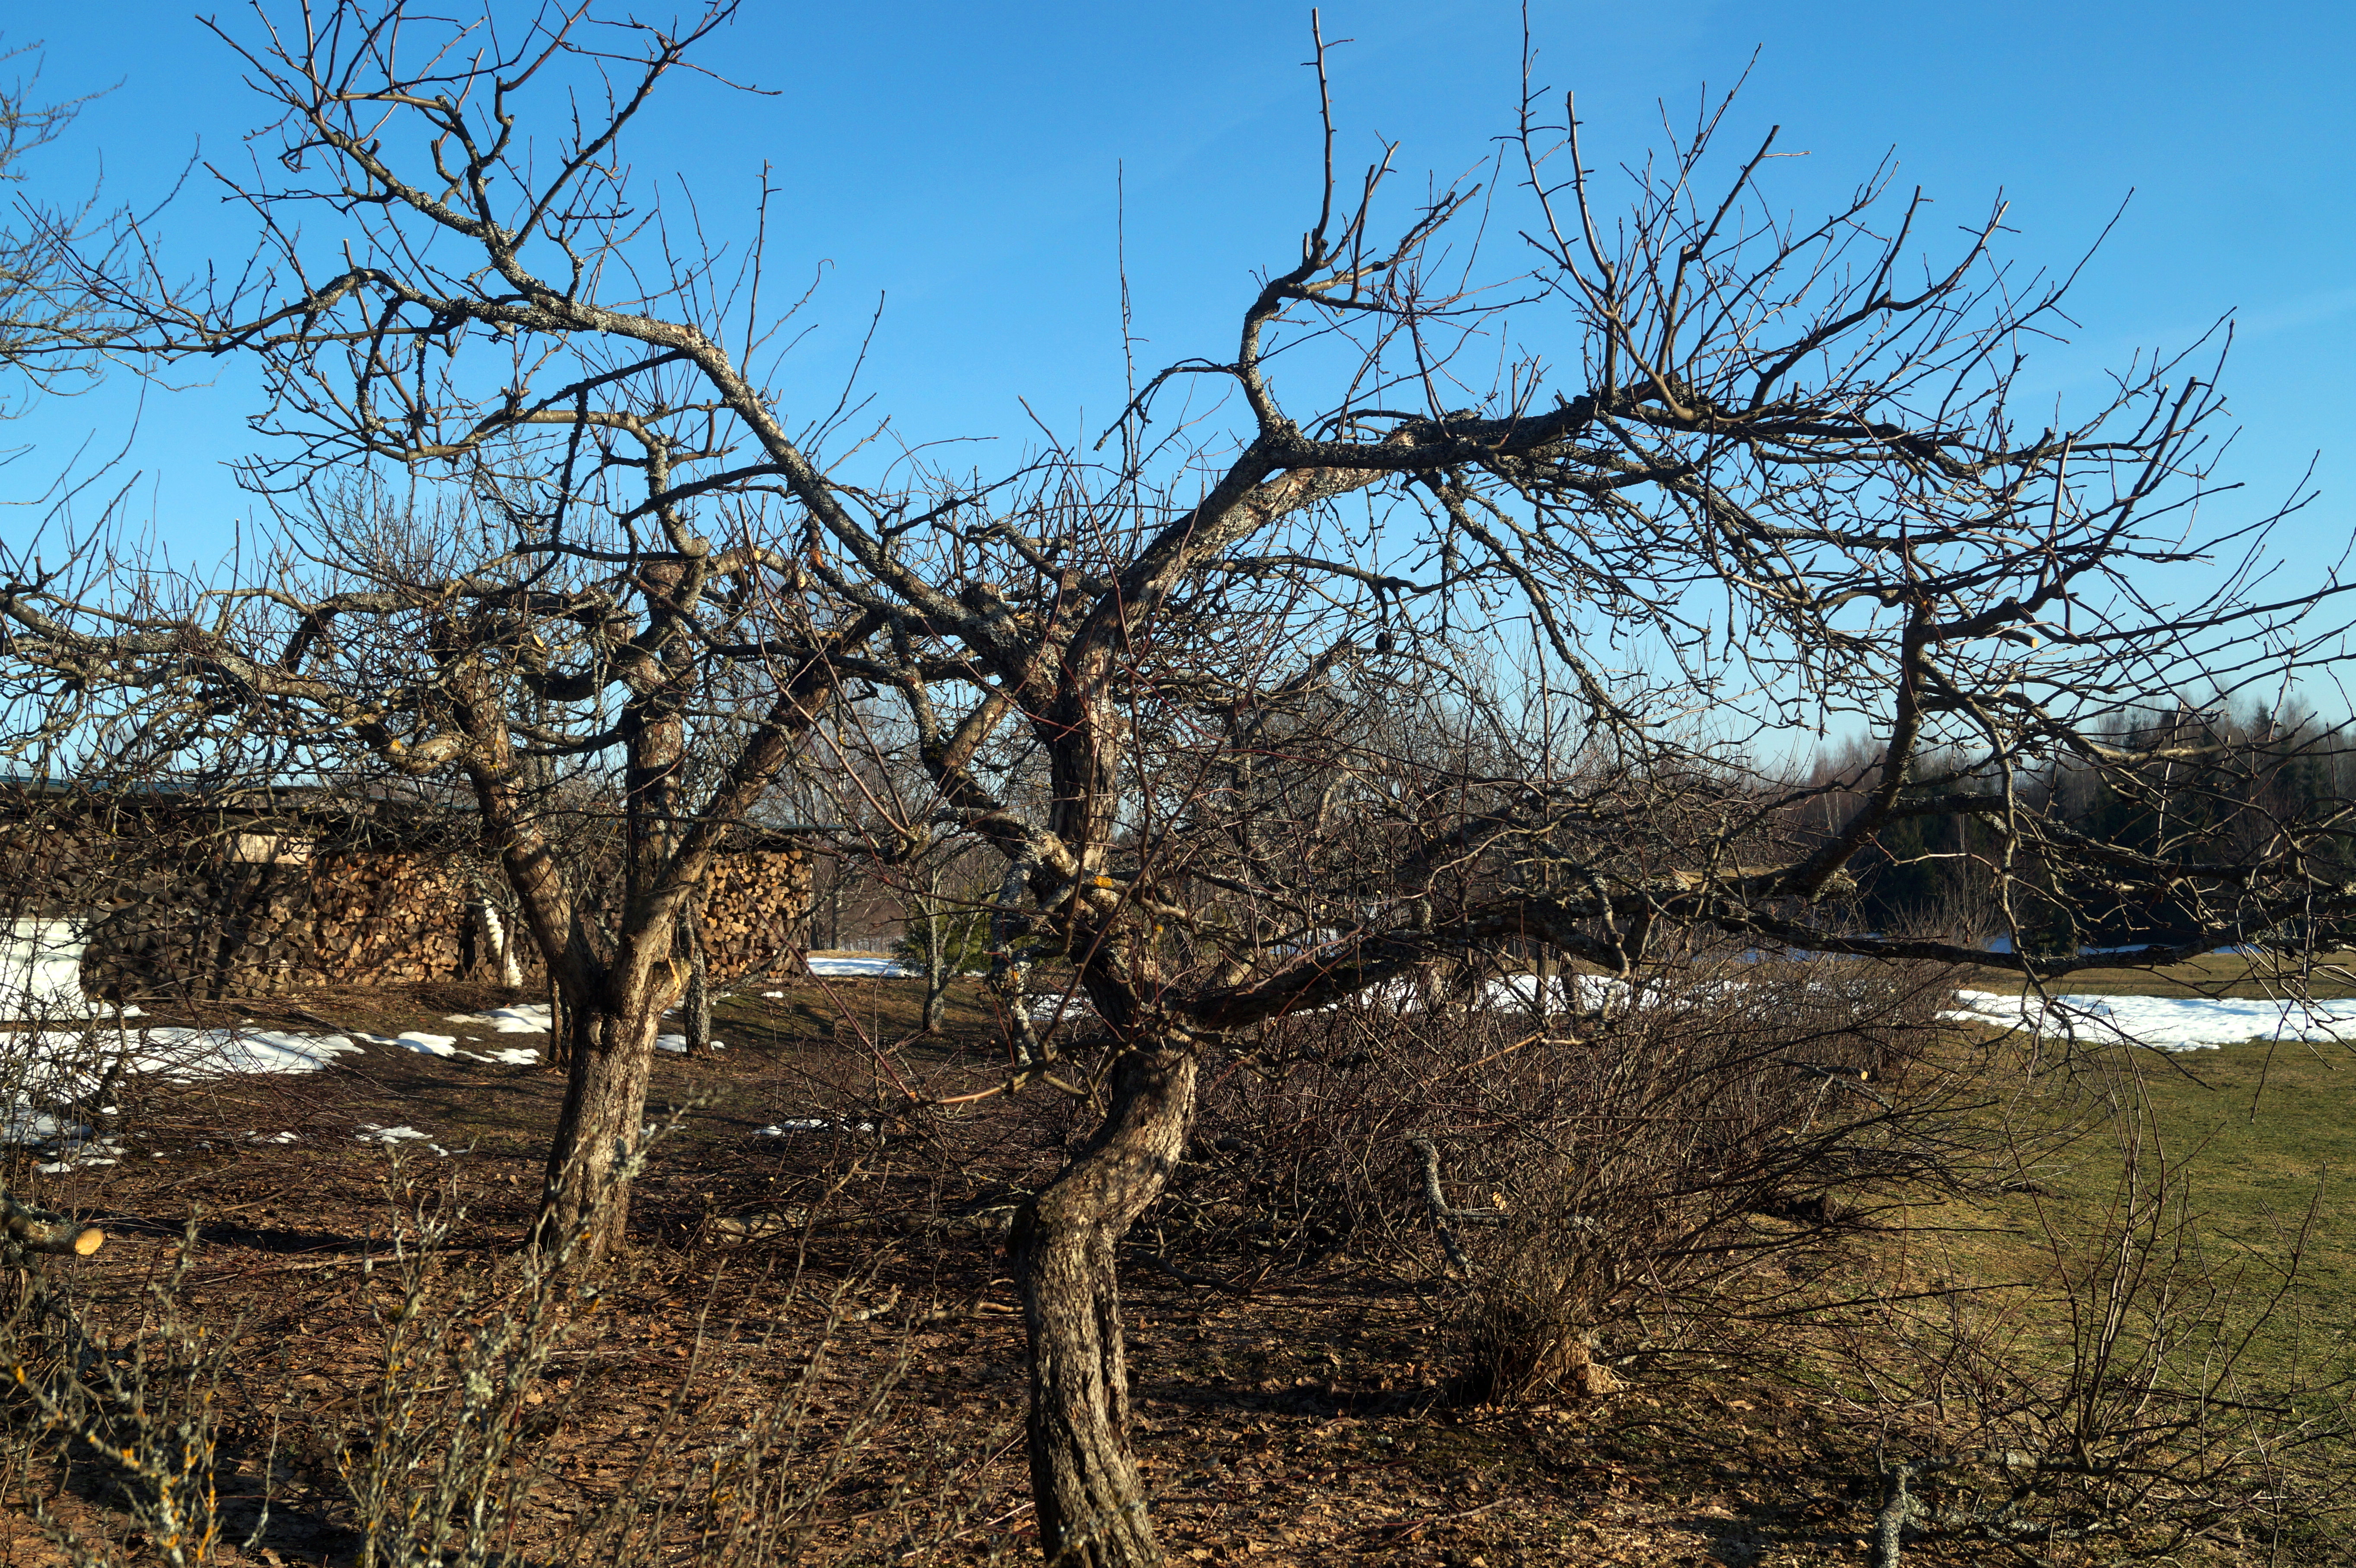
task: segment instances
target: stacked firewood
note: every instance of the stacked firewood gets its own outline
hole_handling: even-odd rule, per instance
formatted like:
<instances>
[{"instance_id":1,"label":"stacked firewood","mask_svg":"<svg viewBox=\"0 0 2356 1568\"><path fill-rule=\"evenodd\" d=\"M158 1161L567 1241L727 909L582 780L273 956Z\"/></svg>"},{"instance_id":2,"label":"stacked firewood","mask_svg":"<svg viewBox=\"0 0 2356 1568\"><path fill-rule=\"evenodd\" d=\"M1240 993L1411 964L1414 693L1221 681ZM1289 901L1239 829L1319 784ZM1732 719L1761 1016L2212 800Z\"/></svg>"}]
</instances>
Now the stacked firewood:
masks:
<instances>
[{"instance_id":1,"label":"stacked firewood","mask_svg":"<svg viewBox=\"0 0 2356 1568\"><path fill-rule=\"evenodd\" d=\"M748 851L722 857L715 865L701 910L701 929L711 975L716 981L789 969L806 946L811 881L808 859L798 851Z\"/></svg>"},{"instance_id":2,"label":"stacked firewood","mask_svg":"<svg viewBox=\"0 0 2356 1568\"><path fill-rule=\"evenodd\" d=\"M238 863L157 869L109 889L108 911L92 921L81 966L85 991L120 1000L172 997L210 998L277 994L322 987L353 987L469 979L536 985L545 971L498 879L461 858L419 851L320 848L305 864ZM701 909L709 972L716 981L791 969L806 942L810 880L806 858L788 849L722 856Z\"/></svg>"},{"instance_id":3,"label":"stacked firewood","mask_svg":"<svg viewBox=\"0 0 2356 1568\"><path fill-rule=\"evenodd\" d=\"M214 999L316 988L470 979L531 987L544 982L544 969L501 875L442 818L348 833L314 820L217 816L168 801L136 813L37 812L21 801L14 819L0 800L0 931L32 921L81 944L80 985L86 995L123 1002L160 998ZM715 981L796 970L806 945L812 882L807 856L790 847L739 849L718 857L699 913L709 976ZM590 900L587 918L599 919L598 892L616 890L620 868L599 860L594 844L573 870Z\"/></svg>"},{"instance_id":4,"label":"stacked firewood","mask_svg":"<svg viewBox=\"0 0 2356 1568\"><path fill-rule=\"evenodd\" d=\"M464 978L491 959L480 936L479 896L467 876L443 859L406 851L362 851L319 854L311 863L311 965L322 983L336 985L392 984Z\"/></svg>"},{"instance_id":5,"label":"stacked firewood","mask_svg":"<svg viewBox=\"0 0 2356 1568\"><path fill-rule=\"evenodd\" d=\"M82 889L88 926L81 965L84 992L120 1000L278 993L316 983L311 955L309 881L301 868L272 865L171 865L167 863Z\"/></svg>"}]
</instances>

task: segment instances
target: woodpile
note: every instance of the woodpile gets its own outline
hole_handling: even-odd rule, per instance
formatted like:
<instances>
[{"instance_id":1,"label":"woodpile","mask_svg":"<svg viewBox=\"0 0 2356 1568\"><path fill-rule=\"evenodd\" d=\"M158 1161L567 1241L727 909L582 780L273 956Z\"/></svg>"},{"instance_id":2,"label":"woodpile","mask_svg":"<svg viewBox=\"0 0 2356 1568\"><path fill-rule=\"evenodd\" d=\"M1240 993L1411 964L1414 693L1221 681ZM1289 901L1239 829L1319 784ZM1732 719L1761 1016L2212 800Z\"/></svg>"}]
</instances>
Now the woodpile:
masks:
<instances>
[{"instance_id":1,"label":"woodpile","mask_svg":"<svg viewBox=\"0 0 2356 1568\"><path fill-rule=\"evenodd\" d=\"M715 981L797 968L800 953L806 950L812 883L808 858L796 850L764 850L723 856L715 866L701 909L701 930L711 976Z\"/></svg>"},{"instance_id":2,"label":"woodpile","mask_svg":"<svg viewBox=\"0 0 2356 1568\"><path fill-rule=\"evenodd\" d=\"M171 997L207 998L281 994L322 987L486 977L478 899L466 874L438 857L402 851L323 852L304 865L278 862L166 867L108 890L107 909L91 926L81 963L84 990L118 1000Z\"/></svg>"},{"instance_id":3,"label":"woodpile","mask_svg":"<svg viewBox=\"0 0 2356 1568\"><path fill-rule=\"evenodd\" d=\"M118 1000L166 997L196 997L273 993L299 987L306 980L309 885L301 867L150 863L128 867L118 859L104 888L84 886L82 912L91 917L80 965L84 992Z\"/></svg>"},{"instance_id":4,"label":"woodpile","mask_svg":"<svg viewBox=\"0 0 2356 1568\"><path fill-rule=\"evenodd\" d=\"M321 983L335 985L395 984L493 976L498 959L486 950L480 908L484 900L468 876L441 858L400 850L322 854L311 862L310 968Z\"/></svg>"},{"instance_id":5,"label":"woodpile","mask_svg":"<svg viewBox=\"0 0 2356 1568\"><path fill-rule=\"evenodd\" d=\"M234 864L155 874L111 890L110 909L91 926L81 965L86 992L123 1002L159 997L218 998L279 994L313 988L464 980L532 986L545 975L540 957L502 882L460 859L420 851L321 849L307 865ZM794 968L806 944L810 880L806 859L795 851L765 851L722 858L705 903L702 925L710 972L716 981Z\"/></svg>"},{"instance_id":6,"label":"woodpile","mask_svg":"<svg viewBox=\"0 0 2356 1568\"><path fill-rule=\"evenodd\" d=\"M470 818L448 812L354 824L324 817L228 817L163 798L105 813L0 809L0 902L10 918L50 921L81 939L80 984L85 994L125 1003L146 998L216 999L317 988L468 979L530 987L545 979L543 967L498 869L480 859ZM714 982L798 969L807 937L812 883L807 855L775 840L719 857L699 913L709 975ZM592 895L619 880L609 841L572 846L583 860L570 868Z\"/></svg>"}]
</instances>

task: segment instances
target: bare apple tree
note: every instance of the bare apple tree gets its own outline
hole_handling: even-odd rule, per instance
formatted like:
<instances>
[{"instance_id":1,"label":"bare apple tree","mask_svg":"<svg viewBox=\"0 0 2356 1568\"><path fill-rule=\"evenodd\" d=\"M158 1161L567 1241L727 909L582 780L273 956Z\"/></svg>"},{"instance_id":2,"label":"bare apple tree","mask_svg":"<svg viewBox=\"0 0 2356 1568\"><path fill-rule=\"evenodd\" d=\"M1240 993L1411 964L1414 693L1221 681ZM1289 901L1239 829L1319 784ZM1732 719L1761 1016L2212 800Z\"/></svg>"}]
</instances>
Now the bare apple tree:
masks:
<instances>
[{"instance_id":1,"label":"bare apple tree","mask_svg":"<svg viewBox=\"0 0 2356 1568\"><path fill-rule=\"evenodd\" d=\"M119 338L124 322L108 308L106 289L94 289L74 253L127 232L133 215L102 208L97 188L79 201L46 200L26 193L31 159L64 136L91 99L46 100L41 91L38 46L0 47L0 69L13 72L0 86L0 421L16 416L41 393L69 393L91 385L102 365L102 347ZM33 507L55 500L59 487L53 482L20 495L15 505ZM22 459L25 450L0 447L0 466Z\"/></svg>"},{"instance_id":2,"label":"bare apple tree","mask_svg":"<svg viewBox=\"0 0 2356 1568\"><path fill-rule=\"evenodd\" d=\"M2006 963L2042 981L2082 963L1861 930L1839 898L1849 864L1900 822L1972 817L1999 893L2079 888L2192 912L2150 957L2341 920L2352 898L2316 852L2337 825L2303 816L2211 859L2095 842L2044 817L2022 778L2061 763L2129 775L2159 761L2102 739L2117 713L2281 678L2338 649L2313 613L2335 582L2263 592L2265 518L2190 538L2222 404L2204 367L2141 361L2065 428L2015 416L2025 347L2062 327L2062 282L2014 275L1994 255L2000 204L1950 240L1918 241L1929 208L1876 174L1821 222L1790 219L1762 191L1774 140L1721 170L1722 103L1607 196L1582 160L1569 101L1529 92L1494 201L1519 206L1510 257L1487 261L1462 187L1387 219L1388 152L1345 182L1326 112L1323 198L1293 258L1249 292L1233 346L1151 378L1101 441L1053 445L997 475L867 463L783 376L754 257L725 270L626 183L620 140L658 86L731 16L722 2L674 31L551 10L512 37L379 0L348 0L237 47L283 118L278 176L223 176L262 224L264 261L221 293L159 291L134 270L97 273L161 356L259 355L275 394L252 484L284 498L291 537L338 579L314 592L262 574L164 604L150 585L14 563L0 597L10 670L50 697L123 686L210 725L276 723L303 744L466 784L581 1019L548 1212L570 1222L587 1179L634 1134L654 1012L675 993L669 924L716 848L848 678L896 701L929 784L922 828L987 853L1017 1087L1055 1085L1102 1108L1098 1130L1019 1219L1012 1243L1033 1354L1030 1445L1042 1547L1058 1563L1159 1562L1130 1435L1114 1251L1186 1147L1200 1072L1274 1019L1535 947L1627 982L1675 958L1679 930L1869 957ZM534 769L618 749L630 814L630 896L610 950L577 927L522 803ZM769 693L757 731L706 800L679 802L664 782L712 669ZM1752 741L1834 723L1874 737L1830 827L1796 835L1804 795L1758 772ZM457 497L432 528L373 523L401 474ZM1068 963L1074 994L1026 999L1015 949Z\"/></svg>"},{"instance_id":3,"label":"bare apple tree","mask_svg":"<svg viewBox=\"0 0 2356 1568\"><path fill-rule=\"evenodd\" d=\"M647 90L720 17L649 50L610 125L576 142L552 176L533 187L498 121L514 75L569 56L566 34L528 33L525 54L476 61L488 99L418 101L405 16L340 12L299 56L267 47L249 58L288 112L287 165L326 167L325 187L249 190L264 235L261 270L230 297L175 293L142 269L144 233L118 229L121 246L62 274L99 305L142 319L114 344L161 357L250 351L264 360L276 400L257 422L285 443L245 473L287 524L269 544L206 581L171 577L61 537L11 551L5 595L19 754L39 766L155 768L170 756L399 780L469 796L551 974L568 1090L551 1154L541 1229L595 1260L622 1235L627 1201L594 1202L639 1134L654 1033L691 972L675 933L715 862L794 753L836 678L826 655L883 624L872 615L814 630L799 621L798 542L776 539L761 509L717 506L700 528L687 507L723 453L725 407L669 382L690 360L667 349L614 360L602 333L568 350L582 272L541 283L522 253L579 269L618 256L626 225L596 208L613 175L602 156ZM403 187L360 127L388 108L457 132L470 170L464 192ZM301 218L316 202L348 219L374 264L312 286ZM487 243L510 275L415 264L418 219ZM690 321L709 301L709 272L686 269L669 296ZM691 798L684 788L691 741L723 741ZM493 213L495 186L523 176L520 213ZM382 66L377 91L350 92L346 71ZM605 852L584 859L560 851L586 827ZM600 864L615 868L618 888L583 884ZM484 107L494 113L487 144L470 140Z\"/></svg>"}]
</instances>

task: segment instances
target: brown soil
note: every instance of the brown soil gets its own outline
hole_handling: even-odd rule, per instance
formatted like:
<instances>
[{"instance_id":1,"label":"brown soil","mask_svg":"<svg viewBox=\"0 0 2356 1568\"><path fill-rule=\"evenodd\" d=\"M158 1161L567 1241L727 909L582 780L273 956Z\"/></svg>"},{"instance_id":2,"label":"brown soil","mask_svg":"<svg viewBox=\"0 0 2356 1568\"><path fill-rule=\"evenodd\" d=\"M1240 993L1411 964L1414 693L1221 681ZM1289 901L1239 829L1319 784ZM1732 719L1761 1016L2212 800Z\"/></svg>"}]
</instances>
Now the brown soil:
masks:
<instances>
[{"instance_id":1,"label":"brown soil","mask_svg":"<svg viewBox=\"0 0 2356 1568\"><path fill-rule=\"evenodd\" d=\"M908 1040L919 1001L912 981L809 980L761 986L719 1009L717 1059L658 1061L654 1104L688 1108L637 1189L632 1255L549 1362L527 1453L539 1470L525 1531L536 1562L561 1559L563 1531L647 1476L637 1469L676 1397L794 1385L827 1329L825 1302L842 1285L830 1360L809 1387L819 1425L840 1422L903 1366L883 1424L851 1455L809 1562L1030 1561L1022 1334L993 1216L1054 1175L1082 1116L1054 1095L991 1099L928 1125L764 1136L758 1129L797 1115L853 1122L906 1092L962 1093L994 1082L992 1019L961 990L944 1039ZM1141 1263L1125 1282L1141 1449L1165 1542L1176 1563L1804 1564L1861 1561L1869 1437L1826 1429L1809 1403L1770 1387L1635 1387L1579 1404L1498 1410L1451 1403L1431 1258L1333 1255L1230 1290L1192 1286ZM554 1074L373 1047L322 1073L146 1087L126 1103L121 1163L41 1177L12 1153L4 1175L37 1200L99 1220L112 1239L95 1259L62 1263L122 1343L185 1232L196 1240L184 1307L238 1347L225 1484L274 1494L259 1561L346 1563L356 1547L333 1456L360 1429L382 1342L376 1317L398 1295L394 1223L404 1201L463 1204L446 1251L451 1269L484 1268L525 1231L562 1083ZM154 1020L476 1035L481 1048L546 1043L444 1020L509 998L480 987L443 986L252 1001ZM104 1533L113 1507L107 1477L80 1464L34 1474L59 1519ZM17 1496L0 1525L0 1564L59 1562ZM358 1142L367 1124L415 1127L451 1155Z\"/></svg>"}]
</instances>

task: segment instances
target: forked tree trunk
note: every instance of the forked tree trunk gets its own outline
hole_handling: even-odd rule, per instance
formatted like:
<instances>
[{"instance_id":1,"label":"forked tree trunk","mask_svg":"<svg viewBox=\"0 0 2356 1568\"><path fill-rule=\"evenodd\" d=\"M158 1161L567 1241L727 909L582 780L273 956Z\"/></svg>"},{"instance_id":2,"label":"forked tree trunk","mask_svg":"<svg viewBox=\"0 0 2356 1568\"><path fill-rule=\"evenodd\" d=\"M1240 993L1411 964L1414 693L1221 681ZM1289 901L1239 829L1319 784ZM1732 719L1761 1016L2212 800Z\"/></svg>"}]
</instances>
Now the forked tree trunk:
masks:
<instances>
[{"instance_id":1,"label":"forked tree trunk","mask_svg":"<svg viewBox=\"0 0 2356 1568\"><path fill-rule=\"evenodd\" d=\"M617 1168L639 1140L659 1010L645 1004L616 1009L600 998L573 997L564 1007L567 1090L551 1147L534 1243L544 1251L572 1247L569 1263L594 1267L618 1251L627 1229L628 1185Z\"/></svg>"},{"instance_id":2,"label":"forked tree trunk","mask_svg":"<svg viewBox=\"0 0 2356 1568\"><path fill-rule=\"evenodd\" d=\"M1028 1207L1016 1225L1011 1248L1024 1304L1032 1367L1028 1438L1040 1541L1049 1563L1062 1568L1147 1568L1162 1563L1130 1440L1129 1398L1116 1268L1116 1245L1163 1189L1183 1148L1193 1108L1198 1063L1192 1051L1131 1049L1115 1064L1108 1121L1068 1169Z\"/></svg>"},{"instance_id":3,"label":"forked tree trunk","mask_svg":"<svg viewBox=\"0 0 2356 1568\"><path fill-rule=\"evenodd\" d=\"M626 1160L639 1141L653 1051L662 1013L678 997L680 966L673 956L682 919L692 919L693 900L657 912L647 907L669 874L677 848L684 731L673 686L654 697L633 698L621 715L626 750L622 815L625 875L612 948L593 938L577 899L572 906L567 951L561 966L552 955L551 968L562 988L568 1085L551 1147L534 1244L562 1255L570 1266L594 1269L620 1250L626 1237L629 1208ZM677 565L648 567L648 578L666 590L679 580ZM653 976L659 963L671 983L659 986Z\"/></svg>"}]
</instances>

